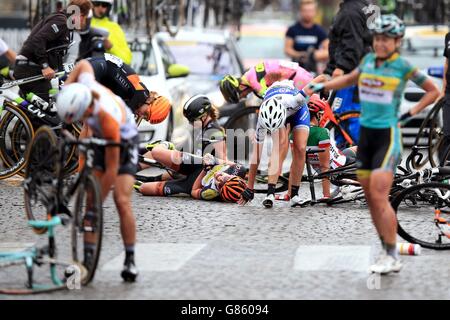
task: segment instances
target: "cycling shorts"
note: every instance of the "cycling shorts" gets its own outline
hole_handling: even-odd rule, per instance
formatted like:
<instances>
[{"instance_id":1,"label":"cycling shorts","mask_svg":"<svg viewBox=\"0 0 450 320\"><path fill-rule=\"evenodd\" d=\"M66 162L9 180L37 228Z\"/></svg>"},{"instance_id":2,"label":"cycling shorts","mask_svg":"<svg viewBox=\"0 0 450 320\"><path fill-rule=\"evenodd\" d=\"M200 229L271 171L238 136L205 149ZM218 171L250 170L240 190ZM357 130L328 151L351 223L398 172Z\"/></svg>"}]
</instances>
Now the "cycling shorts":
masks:
<instances>
[{"instance_id":1,"label":"cycling shorts","mask_svg":"<svg viewBox=\"0 0 450 320\"><path fill-rule=\"evenodd\" d=\"M369 177L372 171L377 170L389 171L394 173L401 159L402 148L401 131L399 127L383 128L379 129L365 127L361 126L360 137L357 155L357 173L359 177L365 178Z\"/></svg>"},{"instance_id":2,"label":"cycling shorts","mask_svg":"<svg viewBox=\"0 0 450 320\"><path fill-rule=\"evenodd\" d=\"M138 168L138 137L136 137L130 141L124 142L126 146L120 148L120 162L118 175L124 175L126 174L135 176ZM98 147L95 153L94 160L94 169L101 171L105 171L105 147Z\"/></svg>"}]
</instances>

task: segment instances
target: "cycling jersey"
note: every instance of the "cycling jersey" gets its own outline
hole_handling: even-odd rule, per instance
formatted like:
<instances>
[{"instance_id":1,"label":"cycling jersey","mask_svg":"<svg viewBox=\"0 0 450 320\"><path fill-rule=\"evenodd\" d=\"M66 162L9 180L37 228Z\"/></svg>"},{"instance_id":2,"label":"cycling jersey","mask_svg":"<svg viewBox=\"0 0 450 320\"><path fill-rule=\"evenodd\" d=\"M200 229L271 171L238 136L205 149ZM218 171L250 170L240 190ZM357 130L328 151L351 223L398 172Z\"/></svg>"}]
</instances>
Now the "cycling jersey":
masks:
<instances>
[{"instance_id":1,"label":"cycling jersey","mask_svg":"<svg viewBox=\"0 0 450 320\"><path fill-rule=\"evenodd\" d=\"M93 131L95 136L101 138L118 142L122 140L129 141L134 139L138 133L135 121L134 116L121 98L115 95L108 89L97 82L92 74L88 73L84 73L79 76L78 81L91 89L100 95L99 99L95 101L93 113L86 121L88 125Z\"/></svg>"},{"instance_id":2,"label":"cycling jersey","mask_svg":"<svg viewBox=\"0 0 450 320\"><path fill-rule=\"evenodd\" d=\"M215 151L212 145L216 142L210 142L210 140L216 140L220 141L225 140L225 132L223 128L219 125L217 121L210 121L200 130L194 128L194 154L198 156L202 156L207 153L209 153L215 156Z\"/></svg>"},{"instance_id":3,"label":"cycling jersey","mask_svg":"<svg viewBox=\"0 0 450 320\"><path fill-rule=\"evenodd\" d=\"M229 165L227 164L215 165L211 170L206 173L202 180L202 185L203 187L201 191L201 195L202 199L207 200L216 199L219 195L219 190L215 180L214 175L219 172L223 172L233 176L239 176L244 179L246 171L241 165L237 164Z\"/></svg>"},{"instance_id":4,"label":"cycling jersey","mask_svg":"<svg viewBox=\"0 0 450 320\"><path fill-rule=\"evenodd\" d=\"M125 34L121 27L115 22L111 21L108 17L98 18L94 17L91 21L91 26L95 28L102 28L108 31L109 35L108 39L112 44L112 48L106 51L120 58L127 64L131 64L132 58L132 53L128 45Z\"/></svg>"},{"instance_id":5,"label":"cycling jersey","mask_svg":"<svg viewBox=\"0 0 450 320\"><path fill-rule=\"evenodd\" d=\"M264 61L251 68L242 75L240 84L244 86L243 90L250 88L258 97L263 98L267 90L274 82L284 80L292 80L296 88L302 90L313 78L312 74L307 71L294 62L280 60L280 61L275 60L273 61Z\"/></svg>"},{"instance_id":6,"label":"cycling jersey","mask_svg":"<svg viewBox=\"0 0 450 320\"><path fill-rule=\"evenodd\" d=\"M412 81L420 87L425 81L427 77L414 67L397 53L378 67L376 65L376 55L373 53L368 53L363 59L359 67L360 74L358 82L361 107L361 113L360 120L361 126L368 128L385 128L396 127L398 120L398 112L404 90L408 80Z\"/></svg>"},{"instance_id":7,"label":"cycling jersey","mask_svg":"<svg viewBox=\"0 0 450 320\"><path fill-rule=\"evenodd\" d=\"M291 130L302 129L309 130L310 122L310 117L308 108L306 104L306 96L304 92L299 90L294 87L293 81L286 81L275 82L267 91L264 100L276 97L286 109L287 117L285 125L290 123L291 127ZM260 122L260 118L258 118L258 122L256 128L256 137L255 135L256 142L260 144L264 142L267 131L263 129Z\"/></svg>"},{"instance_id":8,"label":"cycling jersey","mask_svg":"<svg viewBox=\"0 0 450 320\"><path fill-rule=\"evenodd\" d=\"M343 166L347 163L347 158L345 154L340 150L336 146L335 142L331 137L328 129L315 126L311 126L310 128L308 140L307 144L308 150L322 150L329 147L330 153L330 168L333 169ZM315 171L320 172L320 168L319 153L313 154L308 154L308 158L311 165Z\"/></svg>"},{"instance_id":9,"label":"cycling jersey","mask_svg":"<svg viewBox=\"0 0 450 320\"><path fill-rule=\"evenodd\" d=\"M137 110L142 105L138 105L133 98L137 91L144 90L148 90L142 82L138 74L129 66L123 62L123 60L111 54L106 53L100 57L93 57L87 59L93 68L95 74L95 78L98 82L111 90L115 94L122 98L133 111Z\"/></svg>"}]
</instances>

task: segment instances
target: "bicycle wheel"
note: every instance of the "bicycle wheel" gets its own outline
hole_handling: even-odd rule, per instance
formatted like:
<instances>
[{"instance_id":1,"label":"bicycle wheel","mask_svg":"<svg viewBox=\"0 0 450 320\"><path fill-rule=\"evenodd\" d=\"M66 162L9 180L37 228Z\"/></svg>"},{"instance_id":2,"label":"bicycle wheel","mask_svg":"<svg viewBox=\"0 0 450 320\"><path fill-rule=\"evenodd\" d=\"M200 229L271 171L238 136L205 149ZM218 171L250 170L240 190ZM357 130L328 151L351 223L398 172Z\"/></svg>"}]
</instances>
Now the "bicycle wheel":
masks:
<instances>
[{"instance_id":1,"label":"bicycle wheel","mask_svg":"<svg viewBox=\"0 0 450 320\"><path fill-rule=\"evenodd\" d=\"M37 130L30 146L27 151L25 172L24 189L24 193L25 209L28 220L47 220L48 216L54 208L56 192L55 188L59 170L59 150L57 146L57 138L53 130L45 125ZM47 228L32 228L38 234L42 234L46 232Z\"/></svg>"},{"instance_id":2,"label":"bicycle wheel","mask_svg":"<svg viewBox=\"0 0 450 320\"><path fill-rule=\"evenodd\" d=\"M34 130L31 122L25 113L21 109L10 103L5 103L4 110L1 115L0 126L0 180L8 178L20 172L26 166L25 155L26 149L34 134Z\"/></svg>"},{"instance_id":3,"label":"bicycle wheel","mask_svg":"<svg viewBox=\"0 0 450 320\"><path fill-rule=\"evenodd\" d=\"M423 121L415 138L414 145L419 146L428 146L428 155L420 160L421 159L413 159L412 163L413 169L421 169L429 161L433 167L436 167L438 164L437 158L438 150L442 143L443 133L440 124L440 112L444 104L444 99L440 99L436 104L429 112Z\"/></svg>"},{"instance_id":4,"label":"bicycle wheel","mask_svg":"<svg viewBox=\"0 0 450 320\"><path fill-rule=\"evenodd\" d=\"M81 285L87 285L94 277L100 255L103 229L103 216L102 201L100 187L96 178L92 175L88 175L78 186L74 209L74 220L72 226L72 257L75 262L83 263L87 271L86 276L81 281Z\"/></svg>"},{"instance_id":5,"label":"bicycle wheel","mask_svg":"<svg viewBox=\"0 0 450 320\"><path fill-rule=\"evenodd\" d=\"M418 244L426 248L441 250L445 250L450 249L450 226L447 220L450 219L450 185L441 183L433 182L413 186L402 191L398 195L392 202L392 206L396 213L398 225L398 234L407 241ZM446 232L447 236L443 233Z\"/></svg>"}]
</instances>

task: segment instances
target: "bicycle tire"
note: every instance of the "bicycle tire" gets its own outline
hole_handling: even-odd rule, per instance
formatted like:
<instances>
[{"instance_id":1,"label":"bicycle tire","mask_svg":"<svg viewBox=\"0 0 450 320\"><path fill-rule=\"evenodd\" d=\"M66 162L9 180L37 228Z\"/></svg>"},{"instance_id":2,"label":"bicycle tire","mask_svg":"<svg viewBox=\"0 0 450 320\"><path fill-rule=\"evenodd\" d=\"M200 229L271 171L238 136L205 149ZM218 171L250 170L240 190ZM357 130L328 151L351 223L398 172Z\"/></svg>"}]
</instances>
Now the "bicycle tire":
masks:
<instances>
[{"instance_id":1,"label":"bicycle tire","mask_svg":"<svg viewBox=\"0 0 450 320\"><path fill-rule=\"evenodd\" d=\"M0 168L0 180L8 178L18 173L25 167L26 163L25 151L21 158L14 163L8 156L8 152L6 144L7 140L6 137L8 128L5 122L10 122L16 117L20 122L25 130L26 134L28 135L27 139L31 141L34 135L34 129L32 124L30 120L25 113L18 107L11 103L5 102L4 106L4 110L2 118L0 122L0 160L4 163L6 168Z\"/></svg>"},{"instance_id":2,"label":"bicycle tire","mask_svg":"<svg viewBox=\"0 0 450 320\"><path fill-rule=\"evenodd\" d=\"M416 216L411 216L406 219L401 218L399 222L399 206L404 202L409 201L414 202L414 192L418 193L421 189L425 190L428 188L434 188L445 189L450 192L450 185L436 182L430 182L432 183L419 184L406 189L400 192L393 200L391 204L396 213L398 228L398 234L404 239L412 243L418 244L425 248L440 250L450 250L450 240L446 243L438 243L428 240L420 239L417 235L412 235L410 230L416 231L424 228L417 220ZM429 215L433 217L435 213L434 210L434 203L429 203L430 208L433 207ZM406 211L409 214L414 213L410 205ZM445 208L450 204L447 200L445 203ZM428 236L429 230L424 231ZM402 210L402 216L403 214L403 208ZM412 225L408 225L409 222Z\"/></svg>"},{"instance_id":3,"label":"bicycle tire","mask_svg":"<svg viewBox=\"0 0 450 320\"><path fill-rule=\"evenodd\" d=\"M423 139L426 139L426 143L425 146L428 146L428 152L427 156L422 158L421 161L412 161L412 165L414 169L418 170L425 166L428 161L435 167L437 163L432 164L432 156L434 151L436 151L432 149L435 148L432 144L433 144L433 135L439 136L440 132L433 133L428 127L437 128L437 122L436 118L439 114L439 112L442 108L444 104L444 99L442 99L437 102L429 112L423 121L415 138L414 145L419 146L424 146ZM438 139L438 143L439 147L442 142L442 138Z\"/></svg>"},{"instance_id":4,"label":"bicycle tire","mask_svg":"<svg viewBox=\"0 0 450 320\"><path fill-rule=\"evenodd\" d=\"M72 259L77 262L82 263L81 258L78 251L79 243L84 243L85 238L87 233L93 236L88 238L91 242L91 246L95 246L90 263L86 265L86 261L83 261L83 264L86 269L87 273L85 277L81 279L81 284L86 285L91 282L94 278L100 255L103 231L103 213L101 191L100 186L96 178L91 174L84 178L84 181L78 186L74 209L74 218L72 226ZM82 224L87 215L82 213L83 207L88 208L88 204L84 205L84 196L86 196L86 203L88 198L93 199L93 204L88 211L90 214L88 218L90 223L94 220L95 225L94 227L90 224L87 226ZM88 194L90 189L93 194ZM92 238L95 238L95 242L92 242ZM91 227L94 231L90 231Z\"/></svg>"},{"instance_id":5,"label":"bicycle tire","mask_svg":"<svg viewBox=\"0 0 450 320\"><path fill-rule=\"evenodd\" d=\"M36 220L47 220L49 214L52 209L54 198L56 194L54 187L54 182L58 175L59 169L59 150L57 146L57 138L53 130L46 126L43 126L37 130L27 151L25 172L24 195L24 200L26 216L29 221ZM48 228L40 228L32 227L34 232L38 234L42 234L46 232ZM43 208L43 212L38 212L34 205ZM42 193L47 193L48 191L49 195Z\"/></svg>"}]
</instances>

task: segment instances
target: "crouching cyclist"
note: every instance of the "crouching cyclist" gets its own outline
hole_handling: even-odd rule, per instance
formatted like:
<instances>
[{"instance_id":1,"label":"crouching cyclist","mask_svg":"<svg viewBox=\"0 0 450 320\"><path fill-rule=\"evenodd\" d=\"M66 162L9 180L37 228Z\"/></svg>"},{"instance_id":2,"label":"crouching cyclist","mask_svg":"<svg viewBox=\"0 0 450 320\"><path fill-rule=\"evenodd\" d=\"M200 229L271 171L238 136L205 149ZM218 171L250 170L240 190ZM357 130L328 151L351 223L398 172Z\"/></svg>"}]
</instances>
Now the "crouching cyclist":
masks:
<instances>
[{"instance_id":1,"label":"crouching cyclist","mask_svg":"<svg viewBox=\"0 0 450 320\"><path fill-rule=\"evenodd\" d=\"M306 97L303 91L300 91L294 87L293 81L285 80L286 81L275 82L267 91L259 113L253 151L248 178L248 187L243 194L239 204L244 204L253 199L254 195L254 185L257 171L261 158L265 138L268 132L271 134L274 143L270 157L269 168L268 193L262 204L267 208L271 208L275 199L275 186L281 171L283 162L285 158L284 147L288 140L288 134L292 129L293 135L293 157L290 170L289 184L292 197L289 204L293 207L301 205L306 201L300 198L298 194L301 177L304 169L306 153L306 147L309 133L310 117L306 102Z\"/></svg>"},{"instance_id":2,"label":"crouching cyclist","mask_svg":"<svg viewBox=\"0 0 450 320\"><path fill-rule=\"evenodd\" d=\"M246 189L247 185L243 179L246 173L246 169L241 165L231 162L218 159L208 153L202 157L196 156L192 154L169 149L167 143L161 143L152 149L152 157L157 161L167 167L183 175L183 178L169 181L148 182L143 183L137 180L134 187L137 191L146 196L168 196L178 194L187 194L195 199L204 200L222 200L228 202L236 202L240 199L242 192Z\"/></svg>"},{"instance_id":3,"label":"crouching cyclist","mask_svg":"<svg viewBox=\"0 0 450 320\"><path fill-rule=\"evenodd\" d=\"M101 188L102 202L106 199L112 187L114 187L113 197L120 217L121 231L126 253L124 265L121 275L124 280L130 282L134 282L138 274L134 259L134 250L136 239L136 223L131 207L131 200L133 185L137 164L137 141L138 133L134 117L121 98L115 95L105 87L95 81L94 72L90 64L86 62L80 62L77 68L69 76L68 83L62 89L57 98L57 111L62 121L69 124L78 121L83 121L95 138L96 137L123 144L120 148L112 146L97 149L94 158L95 173L99 180ZM89 263L90 252L88 236L84 242L85 258L84 263Z\"/></svg>"}]
</instances>

